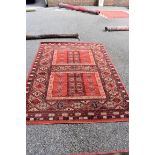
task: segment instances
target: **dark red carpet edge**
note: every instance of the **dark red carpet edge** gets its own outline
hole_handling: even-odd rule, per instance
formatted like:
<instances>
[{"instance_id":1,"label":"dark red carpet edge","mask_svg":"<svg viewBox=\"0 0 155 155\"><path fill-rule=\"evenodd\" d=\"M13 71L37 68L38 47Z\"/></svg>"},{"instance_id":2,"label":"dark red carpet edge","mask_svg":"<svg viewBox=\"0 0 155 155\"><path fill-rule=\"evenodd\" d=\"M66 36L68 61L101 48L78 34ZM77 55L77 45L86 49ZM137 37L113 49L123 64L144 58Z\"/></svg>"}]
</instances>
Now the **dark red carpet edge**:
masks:
<instances>
[{"instance_id":1,"label":"dark red carpet edge","mask_svg":"<svg viewBox=\"0 0 155 155\"><path fill-rule=\"evenodd\" d=\"M118 151L106 152L102 152L90 153L86 153L72 154L67 154L70 155L97 155L95 154L99 155L102 154L100 155L107 154L120 153L126 153L130 151L127 150L116 150Z\"/></svg>"},{"instance_id":2,"label":"dark red carpet edge","mask_svg":"<svg viewBox=\"0 0 155 155\"><path fill-rule=\"evenodd\" d=\"M26 121L26 124L29 125L33 125L37 124L35 125L40 124L40 125L53 124L75 124L90 123L103 123L110 122L108 123L113 122L128 122L129 120L129 118L121 118L119 119L109 119L105 120L107 119L103 120L105 119L101 120L103 119L89 120L59 120L45 121Z\"/></svg>"},{"instance_id":3,"label":"dark red carpet edge","mask_svg":"<svg viewBox=\"0 0 155 155\"><path fill-rule=\"evenodd\" d=\"M43 121L26 121L26 124L29 125L36 125L34 124L38 125L37 124L41 125L54 124L76 124L81 123L79 124L86 123L106 123L110 122L108 123L113 122L128 122L129 120L129 118L120 118L118 119L105 119L101 120L103 119L89 120L59 120ZM121 82L124 88L124 89L128 95L128 92L127 92L124 84L117 70L116 69L116 68L112 62L110 57L104 45L100 43L96 42L78 42L81 43L96 43L101 44L103 48L107 54L109 60L111 65L112 65L115 70L115 71L120 79ZM37 58L40 47L42 43L51 43L49 42L41 42L38 49L36 54L34 58L32 63L31 68L27 76L26 83L28 79L31 72L36 58ZM63 43L76 43L74 42L60 42ZM58 42L51 42L54 43L60 43Z\"/></svg>"}]
</instances>

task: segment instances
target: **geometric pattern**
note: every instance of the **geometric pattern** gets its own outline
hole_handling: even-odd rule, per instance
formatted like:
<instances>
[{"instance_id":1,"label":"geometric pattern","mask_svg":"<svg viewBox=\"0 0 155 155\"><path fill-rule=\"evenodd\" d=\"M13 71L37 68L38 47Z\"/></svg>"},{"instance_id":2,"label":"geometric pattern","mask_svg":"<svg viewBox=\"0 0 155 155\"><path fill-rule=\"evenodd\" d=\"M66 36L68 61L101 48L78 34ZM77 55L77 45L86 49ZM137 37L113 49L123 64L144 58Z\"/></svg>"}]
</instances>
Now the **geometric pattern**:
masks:
<instances>
[{"instance_id":1,"label":"geometric pattern","mask_svg":"<svg viewBox=\"0 0 155 155\"><path fill-rule=\"evenodd\" d=\"M100 15L104 17L105 18L109 19L118 18L128 18L129 16L130 15L126 12L124 11L107 11L103 10L105 11L101 10L100 11Z\"/></svg>"},{"instance_id":2,"label":"geometric pattern","mask_svg":"<svg viewBox=\"0 0 155 155\"><path fill-rule=\"evenodd\" d=\"M81 123L104 122L128 121L129 105L129 100L128 95L122 82L115 68L111 62L103 45L98 43L90 43L68 42L42 42L33 64L30 72L27 79L26 88L26 104L27 120L27 124L43 124L66 123Z\"/></svg>"}]
</instances>

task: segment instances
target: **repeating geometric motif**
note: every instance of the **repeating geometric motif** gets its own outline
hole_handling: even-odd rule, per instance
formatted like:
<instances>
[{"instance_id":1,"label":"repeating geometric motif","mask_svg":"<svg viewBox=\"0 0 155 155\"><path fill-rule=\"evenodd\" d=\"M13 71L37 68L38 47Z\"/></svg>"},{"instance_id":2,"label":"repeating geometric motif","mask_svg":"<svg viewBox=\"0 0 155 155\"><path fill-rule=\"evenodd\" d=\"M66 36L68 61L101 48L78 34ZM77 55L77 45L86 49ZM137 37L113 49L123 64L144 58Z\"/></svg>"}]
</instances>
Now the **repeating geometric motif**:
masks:
<instances>
[{"instance_id":1,"label":"repeating geometric motif","mask_svg":"<svg viewBox=\"0 0 155 155\"><path fill-rule=\"evenodd\" d=\"M121 81L119 76L115 68L111 62L107 54L106 50L102 44L95 43L91 43L61 42L62 43L45 42L41 43L41 44L27 80L26 95L27 119L27 123L29 124L37 122L44 124L45 122L52 123L56 123L63 122L61 123L80 122L91 122L118 121L123 121L128 119L129 105L129 98L124 86Z\"/></svg>"}]
</instances>

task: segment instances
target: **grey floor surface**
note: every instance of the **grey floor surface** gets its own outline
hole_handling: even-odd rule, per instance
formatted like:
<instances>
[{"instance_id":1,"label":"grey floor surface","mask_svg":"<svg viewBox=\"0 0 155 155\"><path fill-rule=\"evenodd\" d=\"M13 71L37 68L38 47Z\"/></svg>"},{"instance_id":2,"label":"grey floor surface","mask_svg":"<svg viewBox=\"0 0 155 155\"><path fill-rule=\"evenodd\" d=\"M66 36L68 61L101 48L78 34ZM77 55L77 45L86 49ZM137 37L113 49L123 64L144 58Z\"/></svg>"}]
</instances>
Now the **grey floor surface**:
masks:
<instances>
[{"instance_id":1,"label":"grey floor surface","mask_svg":"<svg viewBox=\"0 0 155 155\"><path fill-rule=\"evenodd\" d=\"M129 62L129 34L127 31L121 32L104 32L104 27L108 25L128 25L128 19L115 19L109 20L102 18L104 17L84 13L62 9L54 8L41 8L34 12L27 12L26 16L27 24L27 34L56 33L79 33L81 42L99 42L104 44L108 51L113 63L116 67L128 91L128 84ZM84 124L67 124L45 125L27 125L27 155L64 155L73 153L92 152L98 152L128 149L128 122L121 122L119 123L106 123ZM26 68L27 74L30 69L33 60L38 48L41 41L79 41L75 39L50 39L46 40L40 40L26 41L27 51L26 57L27 69ZM112 7L102 7L102 9L109 10L127 10L126 8ZM88 7L94 9L97 7Z\"/></svg>"}]
</instances>

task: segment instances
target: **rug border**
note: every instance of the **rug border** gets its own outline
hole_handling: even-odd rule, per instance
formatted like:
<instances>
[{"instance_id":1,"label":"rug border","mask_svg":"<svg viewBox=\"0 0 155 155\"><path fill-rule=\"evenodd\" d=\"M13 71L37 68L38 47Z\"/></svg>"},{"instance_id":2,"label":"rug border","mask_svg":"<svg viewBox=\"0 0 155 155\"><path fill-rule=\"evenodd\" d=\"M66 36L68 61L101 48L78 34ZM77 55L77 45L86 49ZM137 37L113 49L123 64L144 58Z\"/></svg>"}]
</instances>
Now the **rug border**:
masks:
<instances>
[{"instance_id":1,"label":"rug border","mask_svg":"<svg viewBox=\"0 0 155 155\"><path fill-rule=\"evenodd\" d=\"M101 154L105 154L118 153L125 153L130 151L128 150L116 150L118 151L105 152L99 152L89 153L85 152L85 153L71 154L66 154L69 155L92 155Z\"/></svg>"},{"instance_id":2,"label":"rug border","mask_svg":"<svg viewBox=\"0 0 155 155\"><path fill-rule=\"evenodd\" d=\"M37 124L41 125L56 124L81 124L86 123L84 124L88 123L86 124L97 123L106 123L121 122L128 122L129 120L129 118L120 118L118 119L107 119L103 120L105 119L101 120L103 119L89 120L53 120L49 121L51 120L47 121L26 121L26 124L29 125L36 125L34 124L38 125Z\"/></svg>"},{"instance_id":3,"label":"rug border","mask_svg":"<svg viewBox=\"0 0 155 155\"><path fill-rule=\"evenodd\" d=\"M76 124L80 123L78 124L87 123L103 123L120 122L129 122L129 118L117 118L113 119L104 119L88 120L55 120L41 121L37 120L39 121L29 121L31 120L27 121L26 119L26 125L33 125L37 124L39 125L56 124ZM120 76L120 75L116 69L116 68L112 62L112 60L106 49L105 44L98 42L54 42L48 41L50 42L45 41L47 42L40 42L39 45L38 49L32 62L32 64L30 68L30 70L27 75L26 84L30 74L31 74L33 66L35 63L35 61L39 53L39 50L42 44L47 43L80 43L93 44L97 44L101 45L107 55L106 60L109 60L109 64L111 64L117 74L117 75L120 80L120 82L121 82L124 89L127 95L129 96L124 84Z\"/></svg>"},{"instance_id":4,"label":"rug border","mask_svg":"<svg viewBox=\"0 0 155 155\"><path fill-rule=\"evenodd\" d=\"M111 56L109 55L107 50L103 45L103 48L108 56L108 59L106 58L107 61L109 58L110 62L110 63L115 70L115 71L117 74L118 78L119 78L122 85L127 95L129 96L128 92L127 91L123 81L115 66L112 62Z\"/></svg>"}]
</instances>

